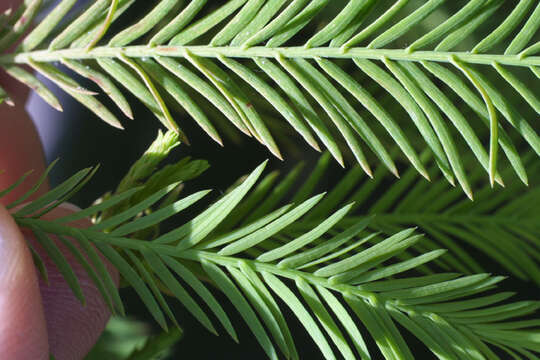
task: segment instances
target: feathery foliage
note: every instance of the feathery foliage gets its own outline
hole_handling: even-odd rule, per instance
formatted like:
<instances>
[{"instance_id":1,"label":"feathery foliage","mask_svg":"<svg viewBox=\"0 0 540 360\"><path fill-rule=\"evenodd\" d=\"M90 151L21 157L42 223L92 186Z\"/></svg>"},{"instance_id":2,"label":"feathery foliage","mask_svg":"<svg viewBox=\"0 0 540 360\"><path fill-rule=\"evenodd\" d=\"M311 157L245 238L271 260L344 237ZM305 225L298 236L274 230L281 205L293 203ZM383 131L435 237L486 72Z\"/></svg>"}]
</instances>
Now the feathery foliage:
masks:
<instances>
[{"instance_id":1,"label":"feathery foliage","mask_svg":"<svg viewBox=\"0 0 540 360\"><path fill-rule=\"evenodd\" d=\"M222 139L212 119L202 105L201 95L241 131L259 141L278 157L282 157L269 124L281 117L313 148L320 150L319 140L342 165L341 137L364 171L371 176L374 156L398 177L398 167L387 149L392 143L419 173L429 179L428 171L417 153L428 147L440 171L452 185L457 182L468 196L472 197L470 174L464 170L463 156L472 153L492 182L505 183L500 174L501 151L523 183L528 184L528 177L518 148L529 147L540 156L540 141L534 123L540 112L540 101L534 89L539 87L540 49L537 33L540 26L540 4L532 0L521 0L512 9L500 0L477 0L459 1L447 7L442 0L416 1L400 0L384 1L362 0L339 1L317 0L228 0L223 2L162 0L127 27L119 28L114 24L124 18L136 0L97 0L68 21L61 21L77 1L63 0L28 34L24 35L42 0L28 0L4 20L13 25L0 36L0 52L21 39L16 51L0 56L0 65L12 76L31 87L55 108L61 108L53 94L36 78L19 66L25 64L42 74L113 126L122 127L120 121L95 98L95 93L82 87L69 75L50 64L59 62L79 75L92 81L113 100L127 117L134 116L117 83L144 103L167 128L176 130L184 143L189 140L176 124L168 107L181 107L220 145ZM495 14L502 14L503 22L494 24L488 20ZM531 75L524 83L521 71L529 71ZM445 19L428 22L432 15ZM478 40L476 33L488 34Z\"/></svg>"},{"instance_id":2,"label":"feathery foliage","mask_svg":"<svg viewBox=\"0 0 540 360\"><path fill-rule=\"evenodd\" d=\"M539 189L536 185L524 193L525 186L516 179L506 184L504 191L497 191L481 181L482 173L480 169L471 172L472 184L479 186L475 202L469 201L459 189L450 187L443 177L437 178L435 165L427 169L432 178L431 183L422 178L412 169L407 170L399 181L393 184L389 184L388 173L384 167L379 167L374 173L373 179L369 179L363 172L359 165L347 171L331 191L310 213L287 228L279 242L288 242L306 230L311 229L341 207L353 203L350 212L333 227L335 234L371 216L368 229L390 235L407 226L415 226L429 237L412 247L416 252L425 253L442 247L448 249L449 253L433 262L434 268L471 274L491 270L483 267L480 260L471 255L470 247L483 253L499 264L498 272L511 274L525 281L531 280L538 284L540 280L540 224L537 219L540 213ZM303 167L302 163L281 179L276 172L267 175L254 192L253 201L247 199L239 210L233 214L229 226L245 225L255 218L269 214L281 207L283 199L291 197L297 202L305 200L321 187L320 183L333 172L329 153L324 153L306 178L300 181ZM523 158L535 180L540 177L540 168L532 153ZM410 258L412 254L402 254L404 260ZM429 268L423 267L422 272L432 273ZM383 193L379 198L373 196Z\"/></svg>"},{"instance_id":3,"label":"feathery foliage","mask_svg":"<svg viewBox=\"0 0 540 360\"><path fill-rule=\"evenodd\" d=\"M372 337L384 358L415 358L398 326L411 333L439 358L494 359L493 348L531 358L540 350L536 320L519 320L536 312L540 304L535 301L506 302L514 293L491 291L504 278L483 273L463 276L451 271L413 277L415 269L444 257L445 250L431 250L403 258L406 251L425 240L413 227L387 235L382 232L371 232L372 217L346 222L354 202L334 210L326 205L335 199L335 193L310 196L309 179L292 203L278 208L250 211L247 204L254 204L253 199L261 196L261 187L268 182L267 178L258 183L265 166L264 162L240 183L206 209L181 226L149 240L137 236L142 229L147 229L201 201L208 191L201 191L181 198L167 205L162 202L179 185L175 182L105 218L99 216L122 201L134 199L145 190L139 186L112 196L100 203L63 218L47 221L41 217L81 187L93 173L86 168L13 214L19 226L30 228L82 303L85 298L69 265L58 248L59 241L65 244L86 270L114 313L124 313L123 305L102 260L97 254L97 249L116 267L125 281L134 288L154 318L165 329L169 328L167 318L175 325L176 320L163 294L163 290L178 299L197 320L210 331L217 334L217 322L233 339L238 340L233 323L211 291L200 279L203 275L225 294L248 326L269 358L277 359L278 349L287 359L300 357L283 314L283 306L288 307L306 329L326 359L333 359L340 355L348 359L377 357L365 344L365 336ZM71 221L89 216L102 220L85 230L71 226ZM300 231L296 223L312 222L308 230ZM254 219L241 222L246 215ZM290 228L297 234L291 237Z\"/></svg>"}]
</instances>

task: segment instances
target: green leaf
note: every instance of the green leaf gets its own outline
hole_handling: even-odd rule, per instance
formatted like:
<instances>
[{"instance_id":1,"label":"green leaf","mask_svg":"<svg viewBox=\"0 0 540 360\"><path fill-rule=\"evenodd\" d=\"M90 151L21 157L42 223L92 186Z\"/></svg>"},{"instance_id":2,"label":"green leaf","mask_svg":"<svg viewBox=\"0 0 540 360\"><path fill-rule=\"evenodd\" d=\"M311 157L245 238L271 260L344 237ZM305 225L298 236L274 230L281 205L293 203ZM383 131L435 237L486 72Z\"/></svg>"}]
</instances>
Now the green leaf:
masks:
<instances>
[{"instance_id":1,"label":"green leaf","mask_svg":"<svg viewBox=\"0 0 540 360\"><path fill-rule=\"evenodd\" d=\"M288 212L292 205L289 204L284 206L265 216L256 221L245 226L239 229L223 235L218 237L207 243L205 243L200 247L205 248L212 248L224 245L246 236L262 228Z\"/></svg>"},{"instance_id":2,"label":"green leaf","mask_svg":"<svg viewBox=\"0 0 540 360\"><path fill-rule=\"evenodd\" d=\"M153 275L138 258L132 251L126 250L125 252L129 258L129 259L134 265L142 279L147 284L151 291L154 295L160 307L174 324L177 328L179 326L173 313L161 292L157 284L157 279ZM168 328L163 329L168 331Z\"/></svg>"},{"instance_id":3,"label":"green leaf","mask_svg":"<svg viewBox=\"0 0 540 360\"><path fill-rule=\"evenodd\" d=\"M17 66L6 66L5 71L12 77L18 81L25 85L31 89L47 103L55 109L59 111L63 111L62 107L59 102L56 96L40 81L33 75L25 70L21 67Z\"/></svg>"},{"instance_id":4,"label":"green leaf","mask_svg":"<svg viewBox=\"0 0 540 360\"><path fill-rule=\"evenodd\" d=\"M106 210L123 201L132 197L136 193L141 190L142 187L137 187L128 190L119 194L113 196L104 201L97 204L65 216L58 218L54 220L56 222L67 223L75 221L86 218L99 213Z\"/></svg>"},{"instance_id":5,"label":"green leaf","mask_svg":"<svg viewBox=\"0 0 540 360\"><path fill-rule=\"evenodd\" d=\"M144 282L126 260L115 250L110 245L96 244L99 249L115 266L124 279L131 285L138 294L154 318L163 329L167 329L168 327L162 311L161 310L156 300Z\"/></svg>"},{"instance_id":6,"label":"green leaf","mask_svg":"<svg viewBox=\"0 0 540 360\"><path fill-rule=\"evenodd\" d=\"M173 190L178 184L177 183L168 186L162 189L146 199L138 203L132 207L101 222L92 226L91 229L97 231L116 227L145 210L161 199L167 194Z\"/></svg>"},{"instance_id":7,"label":"green leaf","mask_svg":"<svg viewBox=\"0 0 540 360\"><path fill-rule=\"evenodd\" d=\"M280 95L277 91L276 91L254 72L241 64L229 58L221 57L218 59L227 66L231 70L247 82L263 97L274 106L274 107L306 141L309 144L316 150L320 150L318 145L304 122L295 111Z\"/></svg>"},{"instance_id":8,"label":"green leaf","mask_svg":"<svg viewBox=\"0 0 540 360\"><path fill-rule=\"evenodd\" d=\"M352 204L350 204L335 213L316 227L310 231L280 247L264 253L257 258L258 261L265 262L275 261L276 260L286 256L307 245L316 240L325 233L344 217L351 208Z\"/></svg>"},{"instance_id":9,"label":"green leaf","mask_svg":"<svg viewBox=\"0 0 540 360\"><path fill-rule=\"evenodd\" d=\"M186 308L193 316L211 332L217 335L217 333L211 322L205 313L175 278L162 261L155 253L147 251L142 253L147 262L155 273L163 283Z\"/></svg>"},{"instance_id":10,"label":"green leaf","mask_svg":"<svg viewBox=\"0 0 540 360\"><path fill-rule=\"evenodd\" d=\"M342 333L328 312L315 292L304 279L300 278L296 280L296 284L302 296L318 319L322 326L328 334L345 359L354 359L355 357Z\"/></svg>"},{"instance_id":11,"label":"green leaf","mask_svg":"<svg viewBox=\"0 0 540 360\"><path fill-rule=\"evenodd\" d=\"M26 1L20 4L18 11L12 15L12 22L13 22L7 32L3 33L0 37L0 52L4 52L8 48L13 45L16 41L22 37L32 23L33 20L38 14L42 4L42 0L33 0L31 1Z\"/></svg>"},{"instance_id":12,"label":"green leaf","mask_svg":"<svg viewBox=\"0 0 540 360\"><path fill-rule=\"evenodd\" d=\"M243 223L247 223L259 218L275 208L276 205L285 198L292 187L293 187L301 173L301 172L304 167L304 163L300 163L290 171L282 181L275 185L268 195L264 194L262 196L266 195L266 200L262 204L258 200L256 206L243 221ZM255 202L256 197L251 200Z\"/></svg>"},{"instance_id":13,"label":"green leaf","mask_svg":"<svg viewBox=\"0 0 540 360\"><path fill-rule=\"evenodd\" d=\"M239 239L223 248L219 253L221 255L229 256L245 250L267 239L302 216L314 206L324 195L324 194L317 195L307 200L269 224L243 238Z\"/></svg>"},{"instance_id":14,"label":"green leaf","mask_svg":"<svg viewBox=\"0 0 540 360\"><path fill-rule=\"evenodd\" d=\"M221 306L215 298L202 282L190 271L178 261L166 255L161 255L162 258L166 265L185 281L189 285L190 285L193 289L206 303L222 324L231 337L238 343L238 339L236 333L230 321L230 320Z\"/></svg>"},{"instance_id":15,"label":"green leaf","mask_svg":"<svg viewBox=\"0 0 540 360\"><path fill-rule=\"evenodd\" d=\"M369 351L360 331L352 318L345 308L333 294L325 288L321 286L316 286L317 290L328 305L328 306L339 320L352 339L355 346L362 359L370 359Z\"/></svg>"},{"instance_id":16,"label":"green leaf","mask_svg":"<svg viewBox=\"0 0 540 360\"><path fill-rule=\"evenodd\" d=\"M206 190L205 191L201 191L179 200L172 204L134 221L123 225L111 232L111 235L116 236L124 236L160 223L166 219L177 214L199 200L211 191Z\"/></svg>"},{"instance_id":17,"label":"green leaf","mask_svg":"<svg viewBox=\"0 0 540 360\"><path fill-rule=\"evenodd\" d=\"M56 187L20 209L15 214L18 216L27 216L32 214L59 199L67 193L68 193L92 171L91 167L80 171ZM10 204L9 207L15 206L36 191L37 189L46 178L47 171L38 181L38 183L24 195L15 202ZM49 167L50 170L54 164Z\"/></svg>"},{"instance_id":18,"label":"green leaf","mask_svg":"<svg viewBox=\"0 0 540 360\"><path fill-rule=\"evenodd\" d=\"M253 310L244 297L230 279L226 276L224 272L215 265L207 261L203 261L202 264L205 271L215 283L225 294L233 304L255 336L267 355L271 359L277 359L277 355L273 346L265 331Z\"/></svg>"},{"instance_id":19,"label":"green leaf","mask_svg":"<svg viewBox=\"0 0 540 360\"><path fill-rule=\"evenodd\" d=\"M220 137L216 130L207 117L204 112L195 101L193 101L185 91L178 83L172 74L167 73L161 66L149 59L145 59L139 63L157 83L173 96L175 100L179 103L212 138L221 145L223 145Z\"/></svg>"},{"instance_id":20,"label":"green leaf","mask_svg":"<svg viewBox=\"0 0 540 360\"><path fill-rule=\"evenodd\" d=\"M178 244L179 249L190 247L195 245L205 238L230 212L241 200L258 179L266 164L266 162L259 165L241 185L214 204L208 209L192 220L179 228L161 236L154 241L165 244L180 240Z\"/></svg>"},{"instance_id":21,"label":"green leaf","mask_svg":"<svg viewBox=\"0 0 540 360\"><path fill-rule=\"evenodd\" d=\"M35 246L29 243L28 242L28 246L30 250L34 264L36 267L41 276L45 283L45 284L49 285L48 271L42 258L39 254L35 249Z\"/></svg>"},{"instance_id":22,"label":"green leaf","mask_svg":"<svg viewBox=\"0 0 540 360\"><path fill-rule=\"evenodd\" d=\"M182 30L182 28L189 24L189 23L197 14L205 4L208 0L194 0L189 3L175 18L162 29L151 38L149 42L150 46L160 45L167 41Z\"/></svg>"},{"instance_id":23,"label":"green leaf","mask_svg":"<svg viewBox=\"0 0 540 360\"><path fill-rule=\"evenodd\" d=\"M117 284L116 284L104 263L104 262L94 247L89 241L85 235L81 230L76 230L74 236L89 259L94 269L95 269L112 301L116 310L122 315L126 313L117 288Z\"/></svg>"},{"instance_id":24,"label":"green leaf","mask_svg":"<svg viewBox=\"0 0 540 360\"><path fill-rule=\"evenodd\" d=\"M314 275L321 276L331 276L351 269L358 266L363 263L369 261L369 259L378 257L387 252L389 252L393 245L397 244L409 238L410 236L415 230L414 228L410 229L404 230L386 239L364 251L333 264L328 265L316 271Z\"/></svg>"},{"instance_id":25,"label":"green leaf","mask_svg":"<svg viewBox=\"0 0 540 360\"><path fill-rule=\"evenodd\" d=\"M103 92L109 96L128 118L133 119L133 116L131 108L129 104L121 92L116 86L111 79L100 72L92 68L88 65L71 60L63 59L61 63L78 74L96 83L103 91Z\"/></svg>"},{"instance_id":26,"label":"green leaf","mask_svg":"<svg viewBox=\"0 0 540 360\"><path fill-rule=\"evenodd\" d=\"M398 263L388 266L382 269L373 270L365 273L357 277L352 280L353 283L360 283L370 281L374 281L383 278L391 276L408 270L413 269L442 255L447 251L445 250L434 250L434 251L423 254L411 259Z\"/></svg>"},{"instance_id":27,"label":"green leaf","mask_svg":"<svg viewBox=\"0 0 540 360\"><path fill-rule=\"evenodd\" d=\"M58 238L67 249L68 249L78 262L84 269L100 293L107 304L111 313L115 314L115 310L108 293L100 277L81 251L71 240L66 238L62 236L58 236Z\"/></svg>"},{"instance_id":28,"label":"green leaf","mask_svg":"<svg viewBox=\"0 0 540 360\"><path fill-rule=\"evenodd\" d=\"M320 244L313 248L302 253L290 256L280 261L279 265L283 267L299 268L304 267L308 267L317 264L312 261L318 261L318 259L322 259L327 254L336 255L333 251L349 241L356 236L367 227L371 218L368 218L363 221L358 222L358 223L334 236L334 237ZM358 242L356 246L368 240L372 235L363 239Z\"/></svg>"},{"instance_id":29,"label":"green leaf","mask_svg":"<svg viewBox=\"0 0 540 360\"><path fill-rule=\"evenodd\" d=\"M238 285L243 291L245 295L250 301L250 302L255 309L282 351L286 357L290 356L289 351L279 324L271 310L252 283L248 279L241 271L229 266L227 269L232 276L236 281Z\"/></svg>"},{"instance_id":30,"label":"green leaf","mask_svg":"<svg viewBox=\"0 0 540 360\"><path fill-rule=\"evenodd\" d=\"M53 30L60 22L68 12L75 4L77 0L63 0L42 20L40 22L25 38L18 48L23 51L29 51L37 47Z\"/></svg>"},{"instance_id":31,"label":"green leaf","mask_svg":"<svg viewBox=\"0 0 540 360\"><path fill-rule=\"evenodd\" d=\"M298 359L297 351L288 326L284 316L274 298L263 282L252 267L244 261L239 261L239 269L247 276L267 305L278 323L288 348L288 351L283 351L286 353L290 353L290 358L294 359Z\"/></svg>"},{"instance_id":32,"label":"green leaf","mask_svg":"<svg viewBox=\"0 0 540 360\"><path fill-rule=\"evenodd\" d=\"M262 275L266 282L273 291L286 303L309 333L317 345L321 350L326 359L335 359L333 352L330 347L324 336L310 314L290 289L276 277L272 274L263 272Z\"/></svg>"},{"instance_id":33,"label":"green leaf","mask_svg":"<svg viewBox=\"0 0 540 360\"><path fill-rule=\"evenodd\" d=\"M0 191L0 198L5 196L9 194L25 181L25 179L34 171L30 170L24 174L11 185L4 189L5 190Z\"/></svg>"}]
</instances>

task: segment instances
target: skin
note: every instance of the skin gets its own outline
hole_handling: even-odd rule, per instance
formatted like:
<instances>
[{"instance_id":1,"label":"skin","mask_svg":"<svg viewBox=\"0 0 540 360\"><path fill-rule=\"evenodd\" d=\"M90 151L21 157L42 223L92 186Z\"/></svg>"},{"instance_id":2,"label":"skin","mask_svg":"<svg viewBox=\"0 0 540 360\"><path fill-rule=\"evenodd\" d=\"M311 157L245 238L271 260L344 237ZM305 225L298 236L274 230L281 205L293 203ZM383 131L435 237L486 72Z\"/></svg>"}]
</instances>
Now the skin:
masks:
<instances>
[{"instance_id":1,"label":"skin","mask_svg":"<svg viewBox=\"0 0 540 360\"><path fill-rule=\"evenodd\" d=\"M110 315L102 298L98 291L82 268L65 248L57 243L77 275L86 299L86 306L82 306L72 293L52 262L41 248L29 230L19 228L5 206L25 193L43 172L45 168L42 146L33 123L23 108L29 91L0 71L0 84L10 95L16 106L10 107L4 103L0 105L0 173L0 191L15 182L19 177L30 169L34 170L27 180L10 194L0 199L0 353L3 359L49 359L49 353L53 354L57 360L74 359L82 359L95 343L103 330ZM28 243L32 244L44 261L48 272L49 284L44 282L34 266ZM46 215L46 219L54 219L71 213L76 210L73 205L65 204ZM0 12L10 6L17 6L15 1L0 0ZM29 201L49 190L46 182ZM92 223L85 219L72 224L79 227L87 227ZM118 282L118 274L110 264L106 263L113 278Z\"/></svg>"}]
</instances>

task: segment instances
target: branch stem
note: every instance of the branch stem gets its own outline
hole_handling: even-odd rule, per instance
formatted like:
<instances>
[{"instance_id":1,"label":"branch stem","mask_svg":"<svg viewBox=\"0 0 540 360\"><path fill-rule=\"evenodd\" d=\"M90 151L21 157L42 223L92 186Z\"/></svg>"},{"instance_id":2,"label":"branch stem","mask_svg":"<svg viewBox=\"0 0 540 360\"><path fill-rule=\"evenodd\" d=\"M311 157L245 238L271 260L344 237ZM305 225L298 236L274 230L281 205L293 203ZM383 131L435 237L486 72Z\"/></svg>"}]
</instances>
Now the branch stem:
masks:
<instances>
[{"instance_id":1,"label":"branch stem","mask_svg":"<svg viewBox=\"0 0 540 360\"><path fill-rule=\"evenodd\" d=\"M248 48L226 46L222 47L206 46L163 46L151 47L143 45L138 46L116 47L97 47L88 52L86 48L79 48L56 50L42 50L4 55L0 56L0 64L10 64L17 63L26 64L31 59L38 62L52 62L64 59L76 59L115 58L121 55L131 58L138 58L164 56L182 58L186 57L186 52L201 57L216 58L220 56L235 58L252 58L259 57L274 58L279 55L288 58L326 58L371 59L378 60L385 57L391 60L416 61L451 62L453 57L465 63L490 65L495 61L501 65L518 66L540 66L540 56L530 56L495 54L475 54L467 52L455 52L421 51L410 52L405 49L374 49L361 47L351 48L347 50L340 48L325 47L307 48L299 46L274 48L257 46Z\"/></svg>"},{"instance_id":2,"label":"branch stem","mask_svg":"<svg viewBox=\"0 0 540 360\"><path fill-rule=\"evenodd\" d=\"M101 232L83 228L79 229L45 220L21 217L16 216L15 220L20 227L36 227L49 234L65 236L77 237L79 232L85 234L87 239L91 241L136 251L144 251L148 249L152 249L158 253L196 262L206 259L222 266L228 266L239 267L239 261L243 261L251 265L259 272L264 271L269 272L275 275L295 280L298 276L314 284L338 291L343 292L351 292L358 296L366 298L377 296L372 292L362 290L361 286L356 286L340 283L333 284L328 279L310 274L306 272L287 268L280 268L276 264L268 263L236 257L224 256L212 252L195 249L190 249L179 251L175 246L171 245L155 244L150 241L146 241L128 238L112 236Z\"/></svg>"}]
</instances>

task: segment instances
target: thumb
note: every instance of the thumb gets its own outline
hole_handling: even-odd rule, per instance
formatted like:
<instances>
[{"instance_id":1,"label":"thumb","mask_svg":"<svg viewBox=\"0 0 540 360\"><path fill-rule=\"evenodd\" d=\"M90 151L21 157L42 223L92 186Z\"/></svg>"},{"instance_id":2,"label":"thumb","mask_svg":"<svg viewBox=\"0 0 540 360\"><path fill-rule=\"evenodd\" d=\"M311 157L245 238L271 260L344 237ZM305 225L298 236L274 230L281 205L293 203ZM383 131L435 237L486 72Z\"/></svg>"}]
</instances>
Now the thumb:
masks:
<instances>
[{"instance_id":1,"label":"thumb","mask_svg":"<svg viewBox=\"0 0 540 360\"><path fill-rule=\"evenodd\" d=\"M26 244L24 237L13 219L4 207L0 203L0 337L0 354L7 359L46 359L49 352L47 330L37 276L30 252Z\"/></svg>"},{"instance_id":2,"label":"thumb","mask_svg":"<svg viewBox=\"0 0 540 360\"><path fill-rule=\"evenodd\" d=\"M15 200L32 187L32 186L45 171L45 162L41 143L35 127L25 110L23 105L12 107L2 104L0 107L1 118L0 125L0 169L5 171L0 177L0 191L12 184L28 170L34 170L32 174L14 191L0 199L0 203L5 205ZM49 186L46 181L38 190L30 200L46 192Z\"/></svg>"},{"instance_id":3,"label":"thumb","mask_svg":"<svg viewBox=\"0 0 540 360\"><path fill-rule=\"evenodd\" d=\"M110 316L107 306L101 294L84 269L69 250L60 242L55 242L59 249L63 253L78 279L87 303L84 307L75 296L63 277L58 271L53 262L40 245L34 242L31 236L30 241L35 244L36 251L40 254L48 273L49 284L44 283L43 279L39 280L47 328L49 348L57 360L74 359L82 359L91 349L103 331ZM71 214L75 210L71 204L63 204L41 218L45 220L51 220ZM102 258L114 281L118 284L118 272L106 259ZM92 225L87 218L70 223L70 226L83 228ZM74 241L73 245L78 246Z\"/></svg>"}]
</instances>

